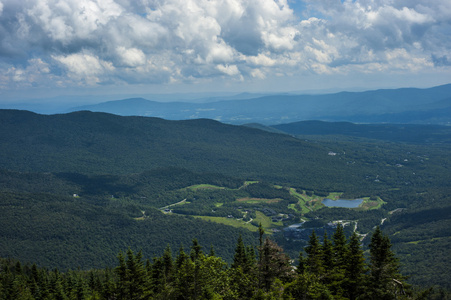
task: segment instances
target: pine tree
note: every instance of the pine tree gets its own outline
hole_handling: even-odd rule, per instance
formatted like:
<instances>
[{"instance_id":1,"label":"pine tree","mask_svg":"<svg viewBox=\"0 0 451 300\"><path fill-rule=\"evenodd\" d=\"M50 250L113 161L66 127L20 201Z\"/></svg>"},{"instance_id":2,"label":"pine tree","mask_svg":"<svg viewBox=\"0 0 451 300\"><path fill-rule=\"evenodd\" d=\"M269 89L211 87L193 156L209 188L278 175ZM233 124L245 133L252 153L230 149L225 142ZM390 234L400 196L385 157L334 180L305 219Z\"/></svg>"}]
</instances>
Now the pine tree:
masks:
<instances>
[{"instance_id":1,"label":"pine tree","mask_svg":"<svg viewBox=\"0 0 451 300\"><path fill-rule=\"evenodd\" d=\"M405 278L399 274L399 270L400 266L399 261L395 256L391 249L391 243L388 237L383 234L379 226L378 226L373 234L369 245L370 251L370 263L369 268L370 270L368 288L365 296L369 299L396 299L398 294L405 294L407 285L403 282Z\"/></svg>"},{"instance_id":2,"label":"pine tree","mask_svg":"<svg viewBox=\"0 0 451 300\"><path fill-rule=\"evenodd\" d=\"M208 256L213 257L211 256L215 256L215 251L213 246L211 243L210 247L210 251Z\"/></svg>"},{"instance_id":3,"label":"pine tree","mask_svg":"<svg viewBox=\"0 0 451 300\"><path fill-rule=\"evenodd\" d=\"M307 254L306 265L307 263L307 269L309 272L318 276L322 276L324 273L323 260L322 247L316 234L313 230L308 243L308 244L305 250Z\"/></svg>"},{"instance_id":4,"label":"pine tree","mask_svg":"<svg viewBox=\"0 0 451 300\"><path fill-rule=\"evenodd\" d=\"M236 268L241 267L244 271L244 267L246 263L247 258L246 253L246 249L240 233L235 250L235 253L233 262L231 266L232 268Z\"/></svg>"},{"instance_id":5,"label":"pine tree","mask_svg":"<svg viewBox=\"0 0 451 300\"><path fill-rule=\"evenodd\" d=\"M160 257L158 258L154 258L152 266L151 266L149 275L151 284L151 290L154 296L155 295L160 294L163 290L166 282L164 273L165 273L164 263L162 258Z\"/></svg>"},{"instance_id":6,"label":"pine tree","mask_svg":"<svg viewBox=\"0 0 451 300\"><path fill-rule=\"evenodd\" d=\"M174 289L175 287L174 296L177 299L193 299L195 292L195 263L184 251L182 246L176 259L176 271L174 275Z\"/></svg>"},{"instance_id":7,"label":"pine tree","mask_svg":"<svg viewBox=\"0 0 451 300\"><path fill-rule=\"evenodd\" d=\"M326 273L330 273L334 267L334 251L332 242L328 239L327 233L325 230L324 235L322 247L323 263L323 265Z\"/></svg>"},{"instance_id":8,"label":"pine tree","mask_svg":"<svg viewBox=\"0 0 451 300\"><path fill-rule=\"evenodd\" d=\"M165 280L169 282L171 279L172 274L173 270L174 264L172 257L172 253L171 249L169 245L168 244L164 251L163 257L162 257L164 269L164 272Z\"/></svg>"},{"instance_id":9,"label":"pine tree","mask_svg":"<svg viewBox=\"0 0 451 300\"><path fill-rule=\"evenodd\" d=\"M357 233L353 232L352 236L350 237L348 249L349 249L345 267L345 277L344 288L345 292L344 295L351 300L355 300L362 291L364 283L365 261L363 253Z\"/></svg>"},{"instance_id":10,"label":"pine tree","mask_svg":"<svg viewBox=\"0 0 451 300\"><path fill-rule=\"evenodd\" d=\"M334 264L337 270L338 269L342 269L344 268L348 250L347 243L346 235L345 235L343 227L341 224L338 224L333 236L333 248Z\"/></svg>"},{"instance_id":11,"label":"pine tree","mask_svg":"<svg viewBox=\"0 0 451 300\"><path fill-rule=\"evenodd\" d=\"M118 261L119 265L115 268L115 273L116 273L118 277L117 290L116 294L117 292L118 299L126 299L127 294L128 278L128 273L124 255L121 251L118 255Z\"/></svg>"},{"instance_id":12,"label":"pine tree","mask_svg":"<svg viewBox=\"0 0 451 300\"><path fill-rule=\"evenodd\" d=\"M301 250L299 253L299 261L298 265L296 269L296 273L299 274L303 274L305 273L307 268L306 264L306 260L303 256L303 254Z\"/></svg>"},{"instance_id":13,"label":"pine tree","mask_svg":"<svg viewBox=\"0 0 451 300\"><path fill-rule=\"evenodd\" d=\"M176 269L180 269L183 263L187 258L188 260L188 255L186 254L182 245L181 245L179 249L179 252L176 258L175 263Z\"/></svg>"},{"instance_id":14,"label":"pine tree","mask_svg":"<svg viewBox=\"0 0 451 300\"><path fill-rule=\"evenodd\" d=\"M191 251L190 255L192 260L194 261L198 259L199 258L201 254L203 254L202 250L201 250L202 248L199 243L197 239L193 239L192 242Z\"/></svg>"},{"instance_id":15,"label":"pine tree","mask_svg":"<svg viewBox=\"0 0 451 300\"><path fill-rule=\"evenodd\" d=\"M348 246L346 237L344 231L342 224L338 224L336 230L333 235L333 254L332 259L333 265L333 269L329 276L327 284L328 284L329 289L336 298L341 298L344 292L345 272L346 265L348 252Z\"/></svg>"},{"instance_id":16,"label":"pine tree","mask_svg":"<svg viewBox=\"0 0 451 300\"><path fill-rule=\"evenodd\" d=\"M141 299L145 295L146 289L145 285L146 281L146 273L142 259L142 253L140 250L136 256L133 253L131 249L128 249L127 254L127 259L126 263L128 272L128 294L131 299Z\"/></svg>"},{"instance_id":17,"label":"pine tree","mask_svg":"<svg viewBox=\"0 0 451 300\"><path fill-rule=\"evenodd\" d=\"M278 279L285 282L291 279L292 269L289 261L289 257L284 253L283 249L274 242L268 238L266 238L261 251L262 252L261 267L260 266L261 272L261 280L262 286L266 291L270 290L271 286L275 279Z\"/></svg>"}]
</instances>

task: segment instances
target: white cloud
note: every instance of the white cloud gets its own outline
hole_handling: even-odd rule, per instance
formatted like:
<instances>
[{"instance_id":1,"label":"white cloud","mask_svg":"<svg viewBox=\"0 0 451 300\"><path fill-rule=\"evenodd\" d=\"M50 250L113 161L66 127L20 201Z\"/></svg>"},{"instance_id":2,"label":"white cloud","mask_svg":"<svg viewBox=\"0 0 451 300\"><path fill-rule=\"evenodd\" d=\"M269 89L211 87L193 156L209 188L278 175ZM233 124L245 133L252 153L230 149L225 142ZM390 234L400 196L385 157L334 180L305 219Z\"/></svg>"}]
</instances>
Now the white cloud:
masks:
<instances>
[{"instance_id":1,"label":"white cloud","mask_svg":"<svg viewBox=\"0 0 451 300\"><path fill-rule=\"evenodd\" d=\"M2 0L0 4L0 70L3 90L21 84L51 84L52 80L63 85L87 85L111 83L132 83L197 82L217 77L234 80L238 77L251 80L263 79L272 74L279 76L307 75L312 72L319 74L341 74L357 72L419 72L437 67L449 68L451 41L451 1L447 0L344 0L306 0L306 9L297 17L286 0L25 0Z\"/></svg>"},{"instance_id":2,"label":"white cloud","mask_svg":"<svg viewBox=\"0 0 451 300\"><path fill-rule=\"evenodd\" d=\"M259 66L264 66L268 67L273 66L278 62L270 57L268 57L272 54L268 53L264 54L265 53L260 53L256 56L249 56L245 57L246 61L252 65Z\"/></svg>"},{"instance_id":3,"label":"white cloud","mask_svg":"<svg viewBox=\"0 0 451 300\"><path fill-rule=\"evenodd\" d=\"M217 69L222 72L228 75L233 76L241 74L236 65L225 65L219 64L221 65L217 65Z\"/></svg>"},{"instance_id":4,"label":"white cloud","mask_svg":"<svg viewBox=\"0 0 451 300\"><path fill-rule=\"evenodd\" d=\"M100 76L108 73L114 71L114 67L111 62L106 61L102 60L95 56L88 53L78 53L65 56L62 55L58 56L53 56L52 58L62 64L67 71L68 76L73 79L82 81L84 84L93 85L100 82Z\"/></svg>"},{"instance_id":5,"label":"white cloud","mask_svg":"<svg viewBox=\"0 0 451 300\"><path fill-rule=\"evenodd\" d=\"M146 61L146 57L142 50L135 48L130 48L128 49L122 46L117 48L118 55L120 56L122 61L125 66L130 67L136 67L145 64Z\"/></svg>"}]
</instances>

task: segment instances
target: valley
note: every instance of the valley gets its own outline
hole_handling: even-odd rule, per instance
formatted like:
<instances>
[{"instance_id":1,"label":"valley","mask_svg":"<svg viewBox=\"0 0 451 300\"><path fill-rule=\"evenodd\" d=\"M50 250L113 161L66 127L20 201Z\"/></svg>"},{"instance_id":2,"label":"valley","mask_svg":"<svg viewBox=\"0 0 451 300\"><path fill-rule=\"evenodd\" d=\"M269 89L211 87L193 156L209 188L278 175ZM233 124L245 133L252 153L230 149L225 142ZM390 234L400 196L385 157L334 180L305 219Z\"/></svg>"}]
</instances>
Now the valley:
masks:
<instances>
[{"instance_id":1,"label":"valley","mask_svg":"<svg viewBox=\"0 0 451 300\"><path fill-rule=\"evenodd\" d=\"M333 230L338 221L344 221L346 234L358 233L365 248L375 226L381 225L392 241L394 250L402 262L402 272L410 277L409 282L423 286L434 285L449 288L449 250L451 160L448 128L442 127L434 137L434 142L397 141L388 135L383 139L363 134L367 128L356 125L360 135L330 133L323 135L305 131L282 134L244 126L229 125L210 120L170 121L146 117L123 117L102 113L78 112L69 114L44 116L24 111L0 110L0 210L0 256L14 258L52 268L101 268L113 265L115 255L122 249L142 250L146 257L160 256L168 244L173 250L190 243L196 237L202 245L212 245L218 254L230 263L233 256L236 239L241 234L246 244L256 245L259 224L295 260L306 244L306 240L313 230L320 236ZM358 208L327 207L321 202L325 199L364 199ZM405 136L430 132L428 124L404 129ZM436 278L436 270L441 270L442 277ZM391 127L385 124L388 133Z\"/></svg>"}]
</instances>

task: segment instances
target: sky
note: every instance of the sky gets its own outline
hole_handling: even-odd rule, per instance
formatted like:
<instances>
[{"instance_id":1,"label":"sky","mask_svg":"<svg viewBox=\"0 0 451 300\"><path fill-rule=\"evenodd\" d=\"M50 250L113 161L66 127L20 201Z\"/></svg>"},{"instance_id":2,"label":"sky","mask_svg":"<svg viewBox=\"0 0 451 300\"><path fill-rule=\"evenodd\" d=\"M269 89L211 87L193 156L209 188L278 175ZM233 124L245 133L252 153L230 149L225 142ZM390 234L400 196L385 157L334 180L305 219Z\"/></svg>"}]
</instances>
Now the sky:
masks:
<instances>
[{"instance_id":1,"label":"sky","mask_svg":"<svg viewBox=\"0 0 451 300\"><path fill-rule=\"evenodd\" d=\"M134 94L229 92L286 92L354 90L406 87L430 87L451 82L451 0L445 0L217 0L0 0L0 102L19 101L25 99L81 95L113 95L119 98Z\"/></svg>"}]
</instances>

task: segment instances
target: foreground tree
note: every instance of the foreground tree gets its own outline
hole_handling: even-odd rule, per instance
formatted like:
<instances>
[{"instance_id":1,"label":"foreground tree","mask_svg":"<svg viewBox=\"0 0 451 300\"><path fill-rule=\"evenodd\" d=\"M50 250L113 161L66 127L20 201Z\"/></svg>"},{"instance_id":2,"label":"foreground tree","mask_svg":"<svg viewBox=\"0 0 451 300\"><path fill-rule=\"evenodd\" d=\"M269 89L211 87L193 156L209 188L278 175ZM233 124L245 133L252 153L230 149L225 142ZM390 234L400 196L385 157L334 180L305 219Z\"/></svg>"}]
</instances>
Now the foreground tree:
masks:
<instances>
[{"instance_id":1,"label":"foreground tree","mask_svg":"<svg viewBox=\"0 0 451 300\"><path fill-rule=\"evenodd\" d=\"M326 285L324 285L316 275L309 273L298 274L295 280L287 284L284 289L282 296L282 299L291 300L310 300L317 299L326 300L330 300L334 299Z\"/></svg>"},{"instance_id":2,"label":"foreground tree","mask_svg":"<svg viewBox=\"0 0 451 300\"><path fill-rule=\"evenodd\" d=\"M388 237L383 234L379 226L378 226L373 234L369 245L370 253L370 262L369 267L370 273L368 279L367 288L365 294L365 299L397 299L399 295L406 295L408 286L404 281L406 278L399 273L400 266L399 261L395 256L391 249L391 243Z\"/></svg>"},{"instance_id":3,"label":"foreground tree","mask_svg":"<svg viewBox=\"0 0 451 300\"><path fill-rule=\"evenodd\" d=\"M345 270L344 282L343 286L344 290L344 296L352 300L357 299L358 295L362 292L364 283L364 275L366 270L365 265L365 261L359 238L356 232L353 232L352 236L350 237L347 257L344 268Z\"/></svg>"},{"instance_id":4,"label":"foreground tree","mask_svg":"<svg viewBox=\"0 0 451 300\"><path fill-rule=\"evenodd\" d=\"M262 245L258 248L260 256L258 262L254 256L252 247L245 246L241 238L238 239L234 262L230 268L219 256L204 254L197 240L193 240L189 255L181 248L175 260L172 259L170 248L166 249L162 256L154 258L152 264L148 259L144 266L141 253L135 254L130 250L118 255L118 266L114 269L60 272L56 270L50 271L36 266L22 265L16 261L0 259L0 299L162 299L302 299L383 299L449 299L449 293L430 289L413 293L405 283L405 278L399 274L399 262L392 251L389 239L377 228L372 236L369 248L370 260L367 268L358 235L354 233L344 244L340 231L331 242L326 236L322 246L316 235L312 234L305 259L300 252L300 262L296 272L291 265L288 258L277 244L268 238L261 237ZM342 257L342 264L338 264L331 268L330 254L337 261L335 253L340 253L340 249L347 249Z\"/></svg>"},{"instance_id":5,"label":"foreground tree","mask_svg":"<svg viewBox=\"0 0 451 300\"><path fill-rule=\"evenodd\" d=\"M276 278L283 282L287 282L291 279L294 274L293 269L290 264L290 260L288 256L284 253L283 249L274 242L268 238L266 238L261 251L262 255L260 271L261 269L261 277L262 287L267 291L271 290L271 286L274 282Z\"/></svg>"},{"instance_id":6,"label":"foreground tree","mask_svg":"<svg viewBox=\"0 0 451 300\"><path fill-rule=\"evenodd\" d=\"M307 256L306 263L307 267L307 271L318 276L324 276L324 262L323 249L314 230L311 235L309 240L308 245L305 249Z\"/></svg>"}]
</instances>

